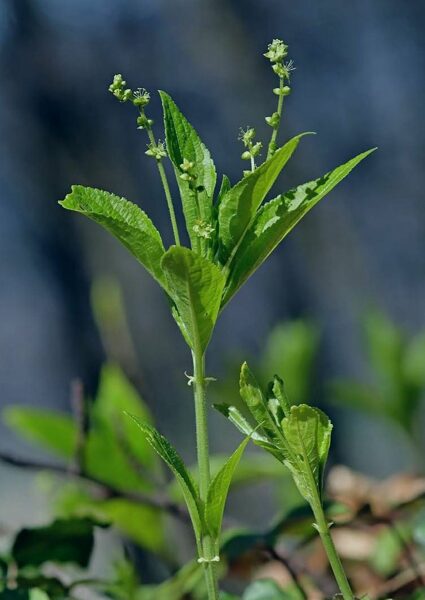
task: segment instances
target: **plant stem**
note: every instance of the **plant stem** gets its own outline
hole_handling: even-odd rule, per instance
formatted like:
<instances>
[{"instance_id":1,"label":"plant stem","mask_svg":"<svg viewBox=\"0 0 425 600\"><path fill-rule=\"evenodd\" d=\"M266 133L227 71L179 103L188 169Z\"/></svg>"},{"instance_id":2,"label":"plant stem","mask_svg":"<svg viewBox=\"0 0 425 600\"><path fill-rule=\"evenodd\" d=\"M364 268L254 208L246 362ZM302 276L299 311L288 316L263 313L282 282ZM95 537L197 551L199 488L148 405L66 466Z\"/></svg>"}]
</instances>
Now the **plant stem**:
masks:
<instances>
[{"instance_id":1,"label":"plant stem","mask_svg":"<svg viewBox=\"0 0 425 600\"><path fill-rule=\"evenodd\" d=\"M206 392L205 369L205 357L201 350L195 349L192 353L194 373L193 377L196 423L197 452L199 476L199 486L201 501L206 502L211 477L210 476L209 448L207 418ZM209 562L214 558L215 550L215 541L208 535L202 538L201 543L204 556L202 557L208 562L204 562L205 576L209 600L218 600L219 595L216 570L214 562Z\"/></svg>"},{"instance_id":2,"label":"plant stem","mask_svg":"<svg viewBox=\"0 0 425 600\"><path fill-rule=\"evenodd\" d=\"M156 159L156 162L159 173L163 187L167 203L168 208L173 231L176 246L180 246L180 240L174 208L171 194L165 170L161 160ZM147 127L147 131L149 140L154 148L156 145L156 141L151 127Z\"/></svg>"},{"instance_id":3,"label":"plant stem","mask_svg":"<svg viewBox=\"0 0 425 600\"><path fill-rule=\"evenodd\" d=\"M276 145L276 141L282 113L284 96L280 93L278 100L277 112L279 116L279 122L277 127L273 129L270 141L268 147L268 151L266 160L268 160L273 154L275 150ZM279 86L280 90L283 90L284 80L281 76Z\"/></svg>"},{"instance_id":4,"label":"plant stem","mask_svg":"<svg viewBox=\"0 0 425 600\"><path fill-rule=\"evenodd\" d=\"M335 578L344 600L353 600L354 596L349 583L339 556L336 549L330 533L329 524L324 513L321 501L318 497L317 500L312 507L316 522L317 529L321 538L322 542Z\"/></svg>"}]
</instances>

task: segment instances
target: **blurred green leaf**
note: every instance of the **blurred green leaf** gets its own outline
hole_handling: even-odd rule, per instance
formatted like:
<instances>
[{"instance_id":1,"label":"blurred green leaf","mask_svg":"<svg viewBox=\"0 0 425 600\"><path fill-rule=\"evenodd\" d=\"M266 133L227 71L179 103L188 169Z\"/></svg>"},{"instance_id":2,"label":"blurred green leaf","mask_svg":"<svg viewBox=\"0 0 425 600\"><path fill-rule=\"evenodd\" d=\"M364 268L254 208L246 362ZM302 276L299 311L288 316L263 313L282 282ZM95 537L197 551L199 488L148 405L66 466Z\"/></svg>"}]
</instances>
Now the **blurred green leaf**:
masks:
<instances>
[{"instance_id":1,"label":"blurred green leaf","mask_svg":"<svg viewBox=\"0 0 425 600\"><path fill-rule=\"evenodd\" d=\"M94 544L94 522L89 519L74 519L64 520L60 519L46 526L22 529L17 535L12 546L11 555L19 567L28 565L39 566L46 562L63 563L75 563L82 567L88 566Z\"/></svg>"},{"instance_id":2,"label":"blurred green leaf","mask_svg":"<svg viewBox=\"0 0 425 600\"><path fill-rule=\"evenodd\" d=\"M137 600L182 600L187 594L191 594L199 589L204 590L204 571L197 562L193 561L188 563L183 567L170 579L159 585L145 585L140 587L137 596Z\"/></svg>"},{"instance_id":3,"label":"blurred green leaf","mask_svg":"<svg viewBox=\"0 0 425 600\"><path fill-rule=\"evenodd\" d=\"M81 213L90 218L102 226L118 239L162 286L165 284L160 262L165 250L159 233L147 215L136 205L124 199L105 191L74 184L71 189L72 190L60 204L66 209Z\"/></svg>"},{"instance_id":4,"label":"blurred green leaf","mask_svg":"<svg viewBox=\"0 0 425 600\"><path fill-rule=\"evenodd\" d=\"M163 552L165 548L163 513L154 507L124 498L114 498L103 500L94 498L77 483L69 483L63 487L55 505L56 513L61 518L69 518L73 517L94 519L98 521L110 523L120 532L129 539L134 541L142 547L158 553Z\"/></svg>"},{"instance_id":5,"label":"blurred green leaf","mask_svg":"<svg viewBox=\"0 0 425 600\"><path fill-rule=\"evenodd\" d=\"M43 447L64 458L68 459L72 459L76 448L77 432L75 424L71 417L60 413L48 410L22 406L9 406L4 409L3 414L4 422L14 431L29 441L39 444Z\"/></svg>"},{"instance_id":6,"label":"blurred green leaf","mask_svg":"<svg viewBox=\"0 0 425 600\"><path fill-rule=\"evenodd\" d=\"M398 562L403 549L402 541L398 535L390 528L384 528L377 537L371 560L371 565L377 573L384 577L388 577L396 572Z\"/></svg>"},{"instance_id":7,"label":"blurred green leaf","mask_svg":"<svg viewBox=\"0 0 425 600\"><path fill-rule=\"evenodd\" d=\"M411 384L421 389L425 388L425 332L419 334L412 339L408 345L405 353L403 365L404 372L406 377Z\"/></svg>"},{"instance_id":8,"label":"blurred green leaf","mask_svg":"<svg viewBox=\"0 0 425 600\"><path fill-rule=\"evenodd\" d=\"M297 320L279 324L272 330L267 338L265 349L261 359L260 369L263 376L262 381L268 381L271 373L282 375L288 396L292 404L308 403L310 399L312 372L318 349L319 336L317 327L307 320Z\"/></svg>"},{"instance_id":9,"label":"blurred green leaf","mask_svg":"<svg viewBox=\"0 0 425 600\"><path fill-rule=\"evenodd\" d=\"M242 600L288 600L294 597L285 593L273 580L266 579L256 581L249 586L242 596Z\"/></svg>"},{"instance_id":10,"label":"blurred green leaf","mask_svg":"<svg viewBox=\"0 0 425 600\"><path fill-rule=\"evenodd\" d=\"M225 282L223 274L216 265L187 248L179 247L171 247L166 253L161 263L168 283L169 293L175 304L180 318L179 325L184 327L184 335L190 346L194 351L198 346L203 353L210 339L218 314L223 287Z\"/></svg>"}]
</instances>

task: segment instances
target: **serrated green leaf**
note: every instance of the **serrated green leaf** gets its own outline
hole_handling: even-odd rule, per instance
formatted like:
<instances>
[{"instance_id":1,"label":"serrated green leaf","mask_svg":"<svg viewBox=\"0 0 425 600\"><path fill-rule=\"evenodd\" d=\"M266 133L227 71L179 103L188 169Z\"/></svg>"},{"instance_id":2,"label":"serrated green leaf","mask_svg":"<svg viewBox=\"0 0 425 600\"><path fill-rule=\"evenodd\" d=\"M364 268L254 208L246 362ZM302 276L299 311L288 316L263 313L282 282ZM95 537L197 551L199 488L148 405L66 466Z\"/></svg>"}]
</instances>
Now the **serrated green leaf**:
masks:
<instances>
[{"instance_id":1,"label":"serrated green leaf","mask_svg":"<svg viewBox=\"0 0 425 600\"><path fill-rule=\"evenodd\" d=\"M244 362L241 368L240 379L240 395L257 423L266 434L269 439L272 440L277 447L281 447L282 437L273 417L263 393L253 374L250 370L246 362Z\"/></svg>"},{"instance_id":2,"label":"serrated green leaf","mask_svg":"<svg viewBox=\"0 0 425 600\"><path fill-rule=\"evenodd\" d=\"M161 258L165 251L160 234L146 214L136 205L111 193L94 188L86 187L79 185L73 185L70 192L63 201L59 202L64 208L78 212L90 218L102 226L118 239L164 288L164 280L160 265Z\"/></svg>"},{"instance_id":3,"label":"serrated green leaf","mask_svg":"<svg viewBox=\"0 0 425 600\"><path fill-rule=\"evenodd\" d=\"M193 350L197 348L204 352L210 339L217 317L221 300L221 296L225 281L223 275L217 266L188 248L173 246L165 254L161 263L166 277L169 293L176 306L179 316L178 324L183 330L185 339L189 341L190 345Z\"/></svg>"},{"instance_id":4,"label":"serrated green leaf","mask_svg":"<svg viewBox=\"0 0 425 600\"><path fill-rule=\"evenodd\" d=\"M302 134L293 138L282 147L275 154L252 173L242 179L223 196L220 203L218 219L219 223L220 259L223 265L227 263L232 254L237 248L251 224L257 210L269 191L283 168L294 152L302 136L307 134Z\"/></svg>"},{"instance_id":5,"label":"serrated green leaf","mask_svg":"<svg viewBox=\"0 0 425 600\"><path fill-rule=\"evenodd\" d=\"M205 507L205 521L212 535L213 539L217 539L220 533L224 510L225 505L233 475L237 467L250 438L248 437L243 441L222 467L212 480L209 487Z\"/></svg>"},{"instance_id":6,"label":"serrated green leaf","mask_svg":"<svg viewBox=\"0 0 425 600\"><path fill-rule=\"evenodd\" d=\"M72 418L64 414L48 410L21 406L10 406L3 409L3 419L7 426L27 440L41 445L41 446L66 459L72 459L75 452L77 439L77 433L76 426Z\"/></svg>"},{"instance_id":7,"label":"serrated green leaf","mask_svg":"<svg viewBox=\"0 0 425 600\"><path fill-rule=\"evenodd\" d=\"M196 221L200 219L212 225L212 203L216 181L216 171L210 153L195 130L178 108L170 96L164 92L160 91L163 108L167 150L175 169L176 177L181 196L186 225L192 247L196 250L199 238L193 229ZM194 172L197 176L196 183L198 190L195 195L189 186L189 182L179 178L182 171L180 166L185 160L194 163Z\"/></svg>"},{"instance_id":8,"label":"serrated green leaf","mask_svg":"<svg viewBox=\"0 0 425 600\"><path fill-rule=\"evenodd\" d=\"M187 469L181 457L167 439L148 423L142 421L133 415L127 414L141 430L145 438L164 461L173 473L177 480L181 488L191 519L198 545L204 530L203 509L197 486Z\"/></svg>"},{"instance_id":9,"label":"serrated green leaf","mask_svg":"<svg viewBox=\"0 0 425 600\"><path fill-rule=\"evenodd\" d=\"M232 264L222 303L223 307L243 284L266 259L302 218L341 181L347 176L354 167L371 153L373 149L359 155L318 179L299 186L265 204L258 212L240 244L232 260Z\"/></svg>"},{"instance_id":10,"label":"serrated green leaf","mask_svg":"<svg viewBox=\"0 0 425 600\"><path fill-rule=\"evenodd\" d=\"M323 474L330 446L332 425L328 417L318 409L304 404L291 407L290 415L282 420L282 428L288 447L285 463L290 470L301 494L309 503L316 503L317 494L321 498L323 481Z\"/></svg>"}]
</instances>

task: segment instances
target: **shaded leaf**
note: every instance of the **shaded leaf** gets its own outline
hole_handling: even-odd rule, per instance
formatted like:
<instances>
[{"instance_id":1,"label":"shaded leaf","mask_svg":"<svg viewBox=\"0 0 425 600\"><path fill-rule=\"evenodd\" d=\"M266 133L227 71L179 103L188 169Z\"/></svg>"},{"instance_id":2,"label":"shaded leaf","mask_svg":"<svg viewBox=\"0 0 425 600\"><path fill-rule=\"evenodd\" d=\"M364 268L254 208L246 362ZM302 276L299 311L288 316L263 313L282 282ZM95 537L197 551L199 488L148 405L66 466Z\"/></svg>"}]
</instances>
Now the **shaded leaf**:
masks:
<instances>
[{"instance_id":1,"label":"shaded leaf","mask_svg":"<svg viewBox=\"0 0 425 600\"><path fill-rule=\"evenodd\" d=\"M223 305L227 303L230 299L242 285L266 259L285 237L303 217L310 210L340 182L346 177L355 166L370 154L374 150L370 150L361 154L318 179L299 186L265 204L258 212L248 229L234 256L223 300Z\"/></svg>"},{"instance_id":2,"label":"shaded leaf","mask_svg":"<svg viewBox=\"0 0 425 600\"><path fill-rule=\"evenodd\" d=\"M193 350L197 348L204 352L209 342L217 317L224 285L224 276L216 265L187 248L173 246L167 251L162 260L162 267L165 274L170 295L176 306L180 319L178 323Z\"/></svg>"},{"instance_id":3,"label":"shaded leaf","mask_svg":"<svg viewBox=\"0 0 425 600\"><path fill-rule=\"evenodd\" d=\"M12 406L4 408L3 417L4 421L10 428L30 442L36 443L62 457L68 459L72 459L75 451L77 439L77 432L75 424L72 418L64 414L48 410L21 406Z\"/></svg>"},{"instance_id":4,"label":"shaded leaf","mask_svg":"<svg viewBox=\"0 0 425 600\"><path fill-rule=\"evenodd\" d=\"M250 174L242 179L221 198L219 210L220 261L224 264L228 263L229 258L235 251L250 225L258 208L263 201L283 168L294 152L302 136L307 134L301 134L291 139L270 158Z\"/></svg>"},{"instance_id":5,"label":"shaded leaf","mask_svg":"<svg viewBox=\"0 0 425 600\"><path fill-rule=\"evenodd\" d=\"M197 541L201 540L201 534L204 529L202 516L203 512L197 486L187 469L181 457L167 439L163 436L153 427L147 423L141 421L135 416L128 414L140 429L146 439L168 466L175 476L181 488L191 518Z\"/></svg>"},{"instance_id":6,"label":"shaded leaf","mask_svg":"<svg viewBox=\"0 0 425 600\"><path fill-rule=\"evenodd\" d=\"M163 108L167 150L175 169L177 181L180 191L187 229L193 249L197 247L199 239L193 229L197 220L201 219L212 224L212 203L216 180L216 170L210 154L193 127L183 115L169 95L164 92L160 91ZM189 186L189 182L182 180L179 176L182 172L180 165L185 161L194 162L194 172L197 176L196 183L198 190L195 196Z\"/></svg>"},{"instance_id":7,"label":"shaded leaf","mask_svg":"<svg viewBox=\"0 0 425 600\"><path fill-rule=\"evenodd\" d=\"M213 539L217 539L220 533L225 505L233 475L237 467L250 438L248 437L243 441L222 467L212 480L209 487L205 508L205 520L212 534Z\"/></svg>"},{"instance_id":8,"label":"shaded leaf","mask_svg":"<svg viewBox=\"0 0 425 600\"><path fill-rule=\"evenodd\" d=\"M74 563L82 567L88 566L94 544L94 521L87 519L71 519L65 520L59 519L46 526L22 529L17 535L14 541L11 553L19 568L27 565L36 566L41 565L45 562L68 563Z\"/></svg>"},{"instance_id":9,"label":"shaded leaf","mask_svg":"<svg viewBox=\"0 0 425 600\"><path fill-rule=\"evenodd\" d=\"M118 239L148 271L164 288L164 280L160 265L160 261L165 250L159 233L147 215L136 205L111 193L94 188L85 187L80 185L73 185L70 192L63 201L59 202L64 208L78 212L90 218L102 226Z\"/></svg>"}]
</instances>

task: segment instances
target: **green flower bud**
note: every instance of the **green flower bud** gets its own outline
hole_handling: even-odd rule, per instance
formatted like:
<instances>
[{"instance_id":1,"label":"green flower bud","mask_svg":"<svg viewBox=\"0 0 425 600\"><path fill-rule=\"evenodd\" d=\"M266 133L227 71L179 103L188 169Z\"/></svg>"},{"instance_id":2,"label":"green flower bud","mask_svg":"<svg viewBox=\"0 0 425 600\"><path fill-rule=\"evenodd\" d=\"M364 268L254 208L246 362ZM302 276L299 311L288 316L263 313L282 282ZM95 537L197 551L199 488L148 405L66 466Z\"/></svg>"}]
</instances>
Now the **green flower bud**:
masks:
<instances>
[{"instance_id":1,"label":"green flower bud","mask_svg":"<svg viewBox=\"0 0 425 600\"><path fill-rule=\"evenodd\" d=\"M192 170L194 166L194 163L185 158L184 157L182 165L181 163L180 166L180 168L186 173Z\"/></svg>"},{"instance_id":2,"label":"green flower bud","mask_svg":"<svg viewBox=\"0 0 425 600\"><path fill-rule=\"evenodd\" d=\"M265 118L266 123L271 127L275 129L279 126L280 121L280 117L278 113L276 112L275 112L270 116Z\"/></svg>"},{"instance_id":3,"label":"green flower bud","mask_svg":"<svg viewBox=\"0 0 425 600\"><path fill-rule=\"evenodd\" d=\"M148 145L148 149L145 153L146 155L154 157L157 161L159 161L163 158L167 156L167 152L166 152L164 144L162 142L158 142L157 145L153 145L152 143Z\"/></svg>"},{"instance_id":4,"label":"green flower bud","mask_svg":"<svg viewBox=\"0 0 425 600\"><path fill-rule=\"evenodd\" d=\"M251 152L249 151L244 151L241 156L242 159L245 160L250 160L251 156Z\"/></svg>"},{"instance_id":5,"label":"green flower bud","mask_svg":"<svg viewBox=\"0 0 425 600\"><path fill-rule=\"evenodd\" d=\"M181 179L184 181L190 182L194 180L195 179L193 176L186 172L184 172L180 174L179 177Z\"/></svg>"},{"instance_id":6,"label":"green flower bud","mask_svg":"<svg viewBox=\"0 0 425 600\"><path fill-rule=\"evenodd\" d=\"M269 59L271 63L281 63L286 56L287 55L288 47L283 41L278 39L274 39L268 46L268 51L263 55Z\"/></svg>"},{"instance_id":7,"label":"green flower bud","mask_svg":"<svg viewBox=\"0 0 425 600\"><path fill-rule=\"evenodd\" d=\"M243 173L243 177L246 177L252 173L252 171L250 170L244 170Z\"/></svg>"},{"instance_id":8,"label":"green flower bud","mask_svg":"<svg viewBox=\"0 0 425 600\"><path fill-rule=\"evenodd\" d=\"M258 155L263 145L262 142L259 141L252 146L251 151L251 155L254 157Z\"/></svg>"}]
</instances>

